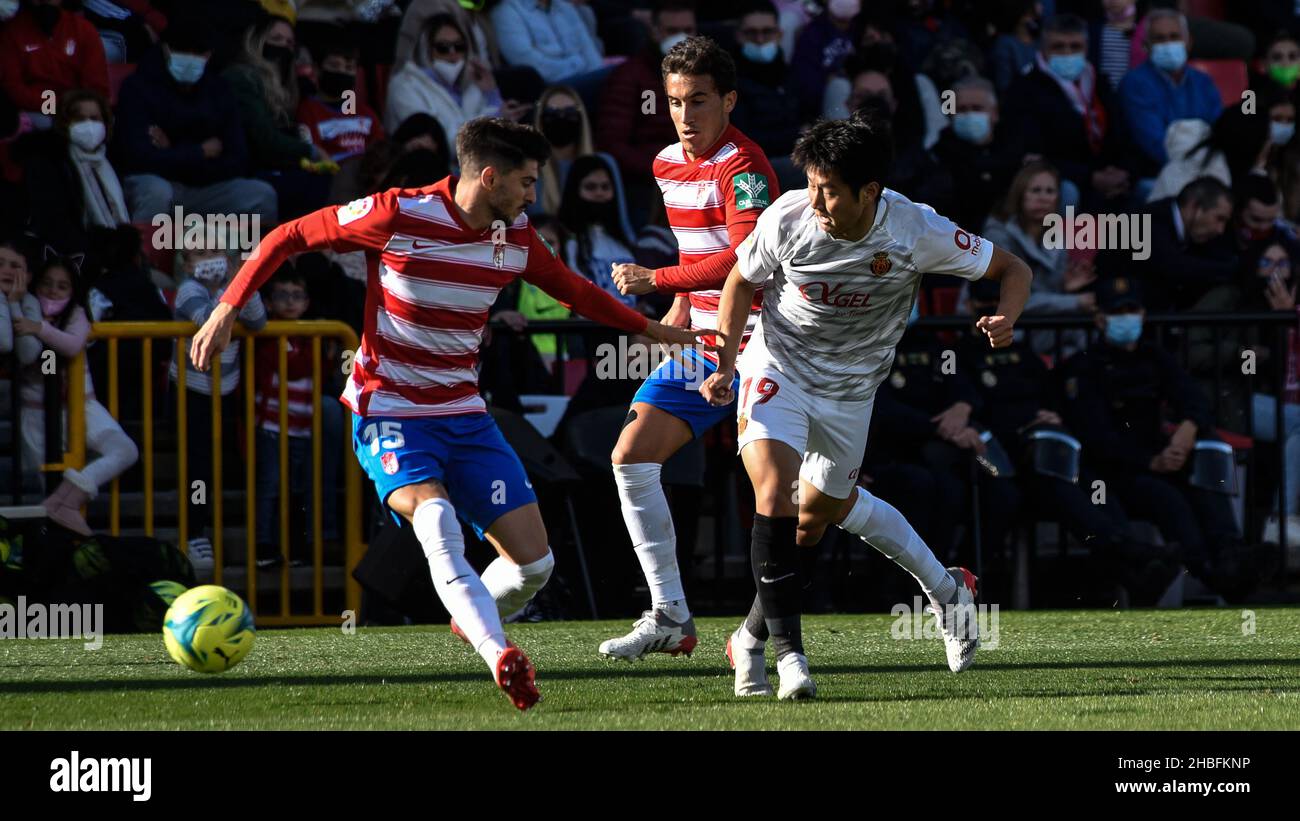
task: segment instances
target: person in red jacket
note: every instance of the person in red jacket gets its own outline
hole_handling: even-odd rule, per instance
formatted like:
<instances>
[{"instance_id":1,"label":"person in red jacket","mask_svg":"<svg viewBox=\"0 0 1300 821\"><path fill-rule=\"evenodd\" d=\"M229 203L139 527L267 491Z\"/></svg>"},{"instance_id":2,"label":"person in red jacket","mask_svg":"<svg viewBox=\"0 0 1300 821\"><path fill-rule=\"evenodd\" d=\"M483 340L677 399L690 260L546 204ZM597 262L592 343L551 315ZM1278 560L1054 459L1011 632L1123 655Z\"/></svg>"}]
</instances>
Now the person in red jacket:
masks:
<instances>
[{"instance_id":1,"label":"person in red jacket","mask_svg":"<svg viewBox=\"0 0 1300 821\"><path fill-rule=\"evenodd\" d=\"M62 0L30 0L0 31L0 86L21 112L26 111L38 127L49 127L57 105L57 94L76 88L89 88L105 98L110 96L107 65L103 46L97 30L79 14L62 9Z\"/></svg>"}]
</instances>

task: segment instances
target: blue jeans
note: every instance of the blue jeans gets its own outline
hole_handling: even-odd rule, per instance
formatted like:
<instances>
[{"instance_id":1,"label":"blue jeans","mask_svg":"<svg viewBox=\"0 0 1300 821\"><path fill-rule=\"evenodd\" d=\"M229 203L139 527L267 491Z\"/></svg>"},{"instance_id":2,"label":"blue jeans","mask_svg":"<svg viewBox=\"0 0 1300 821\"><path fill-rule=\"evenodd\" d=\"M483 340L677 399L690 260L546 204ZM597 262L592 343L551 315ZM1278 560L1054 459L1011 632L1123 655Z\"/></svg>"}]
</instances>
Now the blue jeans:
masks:
<instances>
[{"instance_id":1,"label":"blue jeans","mask_svg":"<svg viewBox=\"0 0 1300 821\"><path fill-rule=\"evenodd\" d=\"M1285 438L1283 457L1285 473L1286 506L1285 515L1300 514L1300 404L1283 403L1283 431ZM1253 425L1255 438L1261 441L1276 442L1276 401L1273 397L1257 393L1253 397Z\"/></svg>"}]
</instances>

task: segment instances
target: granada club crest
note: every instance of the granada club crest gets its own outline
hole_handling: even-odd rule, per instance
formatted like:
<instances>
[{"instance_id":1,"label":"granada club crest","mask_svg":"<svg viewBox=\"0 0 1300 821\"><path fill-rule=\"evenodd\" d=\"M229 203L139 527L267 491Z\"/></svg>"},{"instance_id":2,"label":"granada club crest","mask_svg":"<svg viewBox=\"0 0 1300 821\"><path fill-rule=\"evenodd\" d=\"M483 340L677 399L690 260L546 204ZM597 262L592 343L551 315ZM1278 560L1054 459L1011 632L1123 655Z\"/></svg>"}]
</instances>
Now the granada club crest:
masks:
<instances>
[{"instance_id":1,"label":"granada club crest","mask_svg":"<svg viewBox=\"0 0 1300 821\"><path fill-rule=\"evenodd\" d=\"M384 453L381 458L381 464L385 473L389 475L393 475L397 473L399 469L399 461L396 453L390 451Z\"/></svg>"},{"instance_id":2,"label":"granada club crest","mask_svg":"<svg viewBox=\"0 0 1300 821\"><path fill-rule=\"evenodd\" d=\"M873 275L880 276L884 275L892 269L892 263L887 252L881 251L874 254L870 265L870 269Z\"/></svg>"}]
</instances>

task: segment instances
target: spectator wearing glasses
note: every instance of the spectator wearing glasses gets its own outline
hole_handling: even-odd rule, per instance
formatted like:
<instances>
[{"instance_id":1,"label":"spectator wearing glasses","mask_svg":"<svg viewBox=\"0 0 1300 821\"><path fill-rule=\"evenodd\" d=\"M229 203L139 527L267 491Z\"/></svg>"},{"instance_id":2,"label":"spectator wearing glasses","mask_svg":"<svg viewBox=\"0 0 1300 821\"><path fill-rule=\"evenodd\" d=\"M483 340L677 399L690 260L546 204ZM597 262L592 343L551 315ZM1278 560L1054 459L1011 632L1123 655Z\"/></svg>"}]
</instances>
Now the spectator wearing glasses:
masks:
<instances>
[{"instance_id":1,"label":"spectator wearing glasses","mask_svg":"<svg viewBox=\"0 0 1300 821\"><path fill-rule=\"evenodd\" d=\"M392 132L412 114L421 113L432 115L442 126L446 143L454 156L457 132L464 123L477 117L497 115L501 110L502 98L491 70L481 57L471 52L469 40L456 17L437 13L428 19L411 59L393 77L388 88L385 128Z\"/></svg>"},{"instance_id":2,"label":"spectator wearing glasses","mask_svg":"<svg viewBox=\"0 0 1300 821\"><path fill-rule=\"evenodd\" d=\"M736 56L738 100L731 116L733 124L759 145L770 158L789 156L800 125L798 97L789 86L791 69L781 49L782 32L776 8L770 0L752 0L742 8L736 33L739 51Z\"/></svg>"}]
</instances>

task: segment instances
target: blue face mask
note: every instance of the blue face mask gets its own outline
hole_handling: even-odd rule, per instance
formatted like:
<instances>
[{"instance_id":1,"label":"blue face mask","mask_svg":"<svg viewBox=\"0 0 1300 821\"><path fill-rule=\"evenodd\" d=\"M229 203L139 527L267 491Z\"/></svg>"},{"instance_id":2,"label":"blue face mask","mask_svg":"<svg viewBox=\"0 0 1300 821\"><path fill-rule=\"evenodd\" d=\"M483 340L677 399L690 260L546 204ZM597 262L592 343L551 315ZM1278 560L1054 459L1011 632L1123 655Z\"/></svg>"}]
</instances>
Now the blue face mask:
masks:
<instances>
[{"instance_id":1,"label":"blue face mask","mask_svg":"<svg viewBox=\"0 0 1300 821\"><path fill-rule=\"evenodd\" d=\"M1170 73L1180 70L1186 64L1187 58L1186 44L1181 41L1172 41L1154 45L1151 49L1151 59L1157 68Z\"/></svg>"},{"instance_id":2,"label":"blue face mask","mask_svg":"<svg viewBox=\"0 0 1300 821\"><path fill-rule=\"evenodd\" d=\"M194 55L179 53L173 53L169 56L168 68L171 75L179 84L196 84L202 76L206 66L206 58Z\"/></svg>"},{"instance_id":3,"label":"blue face mask","mask_svg":"<svg viewBox=\"0 0 1300 821\"><path fill-rule=\"evenodd\" d=\"M1138 313L1110 315L1106 317L1105 337L1108 342L1117 346L1125 346L1137 342L1141 336L1143 325L1143 316Z\"/></svg>"},{"instance_id":4,"label":"blue face mask","mask_svg":"<svg viewBox=\"0 0 1300 821\"><path fill-rule=\"evenodd\" d=\"M1080 76L1086 67L1086 56L1082 53L1066 55L1051 55L1048 59L1048 65L1052 72L1065 81L1072 82Z\"/></svg>"},{"instance_id":5,"label":"blue face mask","mask_svg":"<svg viewBox=\"0 0 1300 821\"><path fill-rule=\"evenodd\" d=\"M766 64L774 61L779 53L779 43L774 41L762 44L757 44L750 42L746 42L742 44L742 53L745 58L753 62Z\"/></svg>"},{"instance_id":6,"label":"blue face mask","mask_svg":"<svg viewBox=\"0 0 1300 821\"><path fill-rule=\"evenodd\" d=\"M991 131L991 119L989 114L985 112L972 111L955 114L952 121L952 127L956 136L965 141L976 144L983 143L988 137Z\"/></svg>"},{"instance_id":7,"label":"blue face mask","mask_svg":"<svg viewBox=\"0 0 1300 821\"><path fill-rule=\"evenodd\" d=\"M1295 124L1272 121L1270 123L1270 141L1276 145L1283 145L1289 142L1295 134Z\"/></svg>"}]
</instances>

